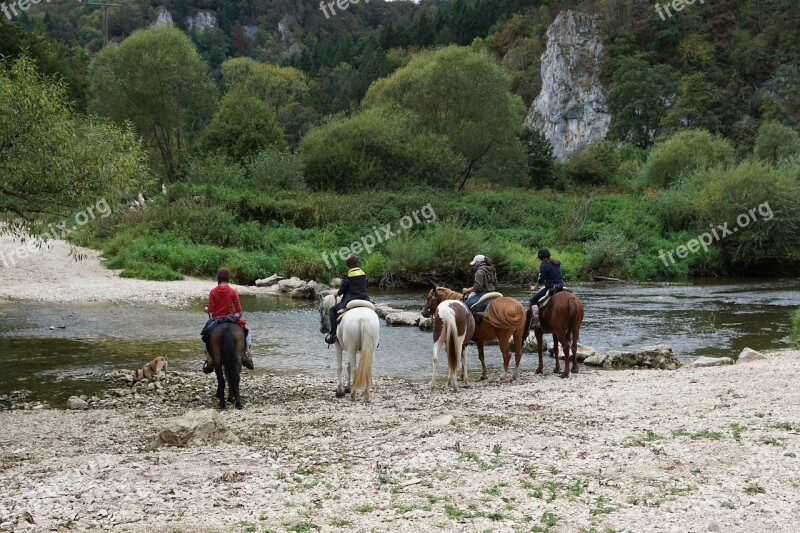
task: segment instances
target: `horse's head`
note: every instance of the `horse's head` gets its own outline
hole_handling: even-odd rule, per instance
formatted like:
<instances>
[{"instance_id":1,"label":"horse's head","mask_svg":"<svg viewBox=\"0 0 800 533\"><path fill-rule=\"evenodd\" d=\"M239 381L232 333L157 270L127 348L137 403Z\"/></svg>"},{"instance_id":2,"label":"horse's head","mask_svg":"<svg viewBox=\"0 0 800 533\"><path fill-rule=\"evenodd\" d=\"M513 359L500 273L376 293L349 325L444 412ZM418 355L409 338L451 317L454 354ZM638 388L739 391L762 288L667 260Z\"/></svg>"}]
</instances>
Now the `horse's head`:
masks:
<instances>
[{"instance_id":1,"label":"horse's head","mask_svg":"<svg viewBox=\"0 0 800 533\"><path fill-rule=\"evenodd\" d=\"M426 302L423 308L421 313L423 317L428 318L432 316L435 312L441 300L438 294L436 287L433 287L429 292L426 298Z\"/></svg>"},{"instance_id":2,"label":"horse's head","mask_svg":"<svg viewBox=\"0 0 800 533\"><path fill-rule=\"evenodd\" d=\"M331 329L329 313L330 310L336 302L336 297L332 294L328 294L320 299L319 311L320 315L320 332L323 334L327 334Z\"/></svg>"}]
</instances>

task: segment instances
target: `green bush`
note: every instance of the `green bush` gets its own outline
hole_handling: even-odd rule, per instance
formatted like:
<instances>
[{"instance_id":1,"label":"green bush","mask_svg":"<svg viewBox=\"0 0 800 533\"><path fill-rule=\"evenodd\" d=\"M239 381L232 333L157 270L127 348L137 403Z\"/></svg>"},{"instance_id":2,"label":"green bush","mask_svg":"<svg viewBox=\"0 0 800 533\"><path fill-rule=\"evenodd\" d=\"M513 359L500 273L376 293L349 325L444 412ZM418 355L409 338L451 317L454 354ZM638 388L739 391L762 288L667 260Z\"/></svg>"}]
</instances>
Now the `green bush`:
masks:
<instances>
[{"instance_id":1,"label":"green bush","mask_svg":"<svg viewBox=\"0 0 800 533\"><path fill-rule=\"evenodd\" d=\"M708 169L717 166L730 166L734 160L734 149L727 140L714 136L705 130L686 130L678 133L657 143L650 152L642 170L645 184L660 187L666 187L680 179L698 170Z\"/></svg>"},{"instance_id":2,"label":"green bush","mask_svg":"<svg viewBox=\"0 0 800 533\"><path fill-rule=\"evenodd\" d=\"M217 153L212 153L196 157L189 161L186 167L185 172L187 178L191 183L234 186L243 183L245 175L241 166L233 161L226 155Z\"/></svg>"},{"instance_id":3,"label":"green bush","mask_svg":"<svg viewBox=\"0 0 800 533\"><path fill-rule=\"evenodd\" d=\"M298 155L288 151L268 148L263 150L248 160L246 165L248 178L248 185L253 189L265 192L277 190L300 190L305 188L305 181L303 173L303 163Z\"/></svg>"},{"instance_id":4,"label":"green bush","mask_svg":"<svg viewBox=\"0 0 800 533\"><path fill-rule=\"evenodd\" d=\"M797 155L800 151L800 134L792 128L776 122L766 122L759 129L755 139L754 155L758 158L776 165L784 159Z\"/></svg>"},{"instance_id":5,"label":"green bush","mask_svg":"<svg viewBox=\"0 0 800 533\"><path fill-rule=\"evenodd\" d=\"M586 261L583 266L586 274L600 274L610 276L620 276L627 263L633 257L636 250L633 244L621 233L607 227L599 233L596 238L585 244Z\"/></svg>"},{"instance_id":6,"label":"green bush","mask_svg":"<svg viewBox=\"0 0 800 533\"><path fill-rule=\"evenodd\" d=\"M609 183L615 175L619 166L613 145L606 142L596 142L573 154L567 159L562 168L565 177L571 184L586 185L597 185Z\"/></svg>"}]
</instances>

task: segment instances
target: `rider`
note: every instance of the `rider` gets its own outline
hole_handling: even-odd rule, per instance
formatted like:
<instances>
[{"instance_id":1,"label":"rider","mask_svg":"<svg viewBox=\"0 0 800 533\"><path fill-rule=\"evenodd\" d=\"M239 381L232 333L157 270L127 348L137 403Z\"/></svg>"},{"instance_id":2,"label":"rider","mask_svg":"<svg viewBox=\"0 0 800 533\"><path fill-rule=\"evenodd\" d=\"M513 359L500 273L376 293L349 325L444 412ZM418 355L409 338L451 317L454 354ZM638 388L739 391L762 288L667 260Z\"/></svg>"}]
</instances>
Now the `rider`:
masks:
<instances>
[{"instance_id":1,"label":"rider","mask_svg":"<svg viewBox=\"0 0 800 533\"><path fill-rule=\"evenodd\" d=\"M530 287L530 291L537 291L539 285L543 283L544 287L531 297L530 304L533 314L534 319L538 319L538 304L540 300L551 287L558 286L563 286L564 282L559 260L552 258L549 250L543 248L539 250L537 255L541 263L538 277L535 284Z\"/></svg>"},{"instance_id":2,"label":"rider","mask_svg":"<svg viewBox=\"0 0 800 533\"><path fill-rule=\"evenodd\" d=\"M464 302L469 309L486 293L495 291L495 285L497 281L495 268L492 264L490 260L483 255L477 254L469 264L474 267L475 274L473 287L463 288L462 292L465 296L469 295Z\"/></svg>"},{"instance_id":3,"label":"rider","mask_svg":"<svg viewBox=\"0 0 800 533\"><path fill-rule=\"evenodd\" d=\"M207 307L203 310L211 315L210 320L227 317L236 314L238 319L238 324L244 328L242 319L242 309L237 291L229 285L230 276L230 272L228 268L223 267L217 270L218 285L211 290L209 294ZM247 332L246 341L246 350L242 362L243 366L249 369L253 370L251 335L249 329L245 328ZM214 367L206 345L205 360L203 370L206 374L214 371Z\"/></svg>"},{"instance_id":4,"label":"rider","mask_svg":"<svg viewBox=\"0 0 800 533\"><path fill-rule=\"evenodd\" d=\"M329 344L335 344L337 340L337 319L338 311L345 308L350 301L357 300L370 300L368 294L368 281L366 273L360 268L358 258L351 254L346 259L346 264L348 268L347 274L343 277L341 285L337 293L337 297L342 296L341 300L329 310L331 329L324 341Z\"/></svg>"}]
</instances>

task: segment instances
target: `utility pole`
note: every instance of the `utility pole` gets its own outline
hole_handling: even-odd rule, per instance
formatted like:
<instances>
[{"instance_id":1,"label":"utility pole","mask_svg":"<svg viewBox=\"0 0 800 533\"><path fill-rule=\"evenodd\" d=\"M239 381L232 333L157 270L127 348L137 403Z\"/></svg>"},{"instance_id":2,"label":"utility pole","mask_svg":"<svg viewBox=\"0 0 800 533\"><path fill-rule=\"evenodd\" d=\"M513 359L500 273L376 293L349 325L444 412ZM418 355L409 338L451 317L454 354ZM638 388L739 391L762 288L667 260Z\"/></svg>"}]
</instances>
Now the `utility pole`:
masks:
<instances>
[{"instance_id":1,"label":"utility pole","mask_svg":"<svg viewBox=\"0 0 800 533\"><path fill-rule=\"evenodd\" d=\"M108 13L109 7L123 7L123 4L119 4L103 2L87 2L87 5L97 5L103 7L103 25L104 47L108 45L109 40L108 17Z\"/></svg>"}]
</instances>

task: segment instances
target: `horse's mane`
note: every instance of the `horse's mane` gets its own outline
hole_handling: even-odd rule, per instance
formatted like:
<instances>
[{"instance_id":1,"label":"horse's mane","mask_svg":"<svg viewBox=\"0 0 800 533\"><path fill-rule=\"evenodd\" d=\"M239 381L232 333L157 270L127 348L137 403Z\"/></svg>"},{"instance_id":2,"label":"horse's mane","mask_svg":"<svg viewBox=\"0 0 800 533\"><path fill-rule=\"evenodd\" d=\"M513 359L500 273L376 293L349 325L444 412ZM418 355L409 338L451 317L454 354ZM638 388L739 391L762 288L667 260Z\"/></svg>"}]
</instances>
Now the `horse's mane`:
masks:
<instances>
[{"instance_id":1,"label":"horse's mane","mask_svg":"<svg viewBox=\"0 0 800 533\"><path fill-rule=\"evenodd\" d=\"M436 290L437 294L442 301L447 300L463 300L463 295L446 287L437 287Z\"/></svg>"}]
</instances>

